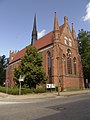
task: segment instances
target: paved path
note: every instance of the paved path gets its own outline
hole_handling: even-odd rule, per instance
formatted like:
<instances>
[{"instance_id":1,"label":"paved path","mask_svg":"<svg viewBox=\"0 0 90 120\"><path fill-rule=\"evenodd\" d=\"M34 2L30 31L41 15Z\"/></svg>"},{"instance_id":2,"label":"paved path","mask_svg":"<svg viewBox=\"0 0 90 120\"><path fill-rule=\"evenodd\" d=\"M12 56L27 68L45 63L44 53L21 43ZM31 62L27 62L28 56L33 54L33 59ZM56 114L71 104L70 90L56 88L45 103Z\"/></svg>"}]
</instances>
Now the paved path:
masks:
<instances>
[{"instance_id":1,"label":"paved path","mask_svg":"<svg viewBox=\"0 0 90 120\"><path fill-rule=\"evenodd\" d=\"M34 94L22 95L9 95L2 93L0 93L0 99L25 99L34 98L32 99L36 98L34 99L38 98L36 99L43 98L41 99L46 98L55 98L62 97L60 98L74 95L87 94L89 94L90 92L90 90L79 90L81 91L77 91L65 92L60 92L60 96L59 97L57 92L53 92L49 93L51 92L45 93Z\"/></svg>"},{"instance_id":2,"label":"paved path","mask_svg":"<svg viewBox=\"0 0 90 120\"><path fill-rule=\"evenodd\" d=\"M56 95L58 94L56 93L52 93L34 94L33 96L33 94L18 96L12 96L10 95L6 96L6 94L2 94L3 98L1 96L0 101L0 120L57 120L55 119L60 120L90 120L90 91L78 91L76 92L62 92L60 97ZM66 97L69 95L74 95L76 96ZM52 99L49 98L52 97ZM61 97L63 98L60 98ZM82 119L79 119L80 118Z\"/></svg>"}]
</instances>

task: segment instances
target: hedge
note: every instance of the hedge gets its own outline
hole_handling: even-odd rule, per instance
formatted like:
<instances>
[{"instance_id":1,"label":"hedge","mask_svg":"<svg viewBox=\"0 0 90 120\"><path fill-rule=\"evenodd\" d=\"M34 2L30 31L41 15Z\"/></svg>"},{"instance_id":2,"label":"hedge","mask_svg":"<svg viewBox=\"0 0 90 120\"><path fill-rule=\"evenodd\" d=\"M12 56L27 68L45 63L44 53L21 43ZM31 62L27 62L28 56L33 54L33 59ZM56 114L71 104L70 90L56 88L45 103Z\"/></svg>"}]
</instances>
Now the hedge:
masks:
<instances>
[{"instance_id":1,"label":"hedge","mask_svg":"<svg viewBox=\"0 0 90 120\"><path fill-rule=\"evenodd\" d=\"M37 93L42 93L46 92L46 89L44 88L37 88L39 89L31 88L32 89L28 88L21 88L21 94L23 95L24 94ZM1 87L0 85L0 92L6 93L14 95L19 95L19 88L18 87L12 88L8 88L8 89L4 87Z\"/></svg>"}]
</instances>

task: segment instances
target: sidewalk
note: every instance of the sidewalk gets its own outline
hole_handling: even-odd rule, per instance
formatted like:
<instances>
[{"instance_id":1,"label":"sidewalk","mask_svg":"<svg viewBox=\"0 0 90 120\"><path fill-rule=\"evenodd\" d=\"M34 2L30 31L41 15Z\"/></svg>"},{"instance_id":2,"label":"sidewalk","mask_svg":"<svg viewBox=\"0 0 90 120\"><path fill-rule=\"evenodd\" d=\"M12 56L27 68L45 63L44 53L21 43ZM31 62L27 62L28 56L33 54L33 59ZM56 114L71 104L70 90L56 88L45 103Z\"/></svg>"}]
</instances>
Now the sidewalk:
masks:
<instances>
[{"instance_id":1,"label":"sidewalk","mask_svg":"<svg viewBox=\"0 0 90 120\"><path fill-rule=\"evenodd\" d=\"M5 98L12 99L26 99L33 98L38 99L51 98L55 98L62 97L60 98L74 95L86 94L90 94L90 90L79 90L81 91L77 91L65 92L60 92L60 96L59 97L57 92L40 93L38 94L34 94L20 95L9 95L2 93L0 93L0 98L7 99Z\"/></svg>"}]
</instances>

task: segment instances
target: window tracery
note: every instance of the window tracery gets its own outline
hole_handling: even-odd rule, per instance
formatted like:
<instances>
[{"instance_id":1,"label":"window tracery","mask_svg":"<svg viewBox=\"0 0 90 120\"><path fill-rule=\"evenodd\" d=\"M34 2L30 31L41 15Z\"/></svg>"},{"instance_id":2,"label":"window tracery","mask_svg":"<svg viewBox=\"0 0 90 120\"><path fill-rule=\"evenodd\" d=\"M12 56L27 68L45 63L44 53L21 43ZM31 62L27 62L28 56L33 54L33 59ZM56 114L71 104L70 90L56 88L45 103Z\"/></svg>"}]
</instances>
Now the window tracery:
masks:
<instances>
[{"instance_id":1,"label":"window tracery","mask_svg":"<svg viewBox=\"0 0 90 120\"><path fill-rule=\"evenodd\" d=\"M76 58L74 56L73 63L74 69L74 73L76 76Z\"/></svg>"},{"instance_id":2,"label":"window tracery","mask_svg":"<svg viewBox=\"0 0 90 120\"><path fill-rule=\"evenodd\" d=\"M72 56L70 49L68 49L67 52L67 64L68 74L72 74L72 63L71 54Z\"/></svg>"},{"instance_id":3,"label":"window tracery","mask_svg":"<svg viewBox=\"0 0 90 120\"><path fill-rule=\"evenodd\" d=\"M49 82L50 84L52 81L52 62L51 55L50 51L46 52L48 53L48 70Z\"/></svg>"}]
</instances>

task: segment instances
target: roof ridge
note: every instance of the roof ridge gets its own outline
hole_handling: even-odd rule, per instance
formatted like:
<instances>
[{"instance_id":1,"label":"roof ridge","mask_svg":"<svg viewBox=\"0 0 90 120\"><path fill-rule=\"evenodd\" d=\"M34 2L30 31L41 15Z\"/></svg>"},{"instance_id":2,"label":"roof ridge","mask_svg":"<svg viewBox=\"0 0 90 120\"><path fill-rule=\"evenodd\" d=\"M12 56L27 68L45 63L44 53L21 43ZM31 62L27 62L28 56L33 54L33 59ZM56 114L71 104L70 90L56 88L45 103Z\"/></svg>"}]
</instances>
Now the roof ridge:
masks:
<instances>
[{"instance_id":1,"label":"roof ridge","mask_svg":"<svg viewBox=\"0 0 90 120\"><path fill-rule=\"evenodd\" d=\"M36 41L36 42L32 45L38 49L40 49L47 46L48 45L53 44L53 29L52 31L48 33ZM10 64L18 60L24 56L26 49L26 47L30 46L31 44L27 46L22 49L16 53L16 54L14 58L10 63ZM63 23L60 27L59 25L60 32L60 34L64 25Z\"/></svg>"}]
</instances>

